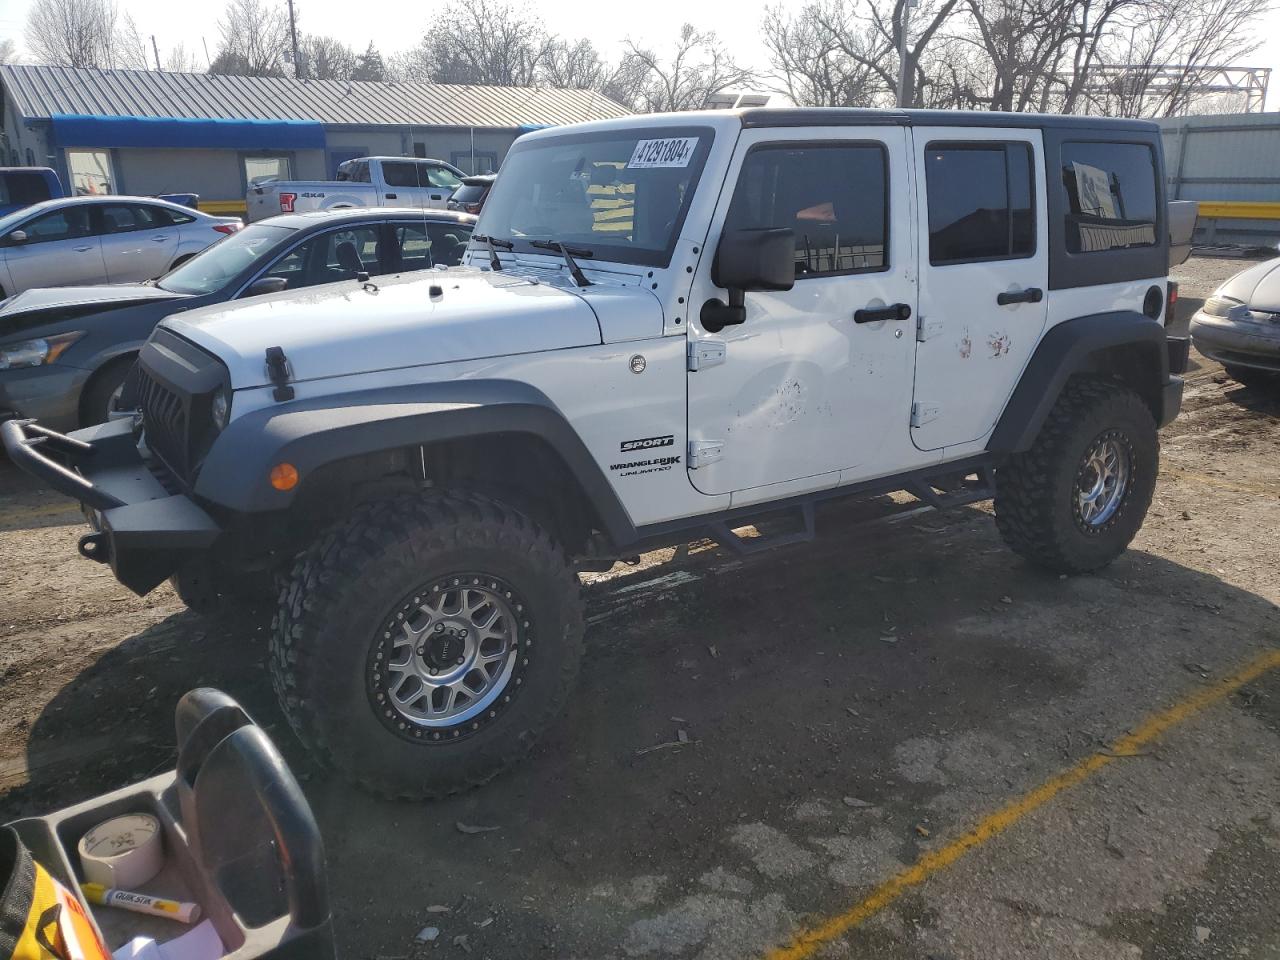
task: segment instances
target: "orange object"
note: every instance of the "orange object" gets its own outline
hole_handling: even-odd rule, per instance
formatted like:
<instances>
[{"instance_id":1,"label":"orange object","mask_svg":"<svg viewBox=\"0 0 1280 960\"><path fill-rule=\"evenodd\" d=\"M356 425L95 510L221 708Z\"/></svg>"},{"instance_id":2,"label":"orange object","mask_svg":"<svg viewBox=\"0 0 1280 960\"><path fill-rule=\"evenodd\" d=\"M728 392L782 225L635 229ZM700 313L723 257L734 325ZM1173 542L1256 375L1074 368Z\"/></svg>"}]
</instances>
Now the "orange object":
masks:
<instances>
[{"instance_id":1,"label":"orange object","mask_svg":"<svg viewBox=\"0 0 1280 960\"><path fill-rule=\"evenodd\" d=\"M289 491L298 485L299 475L297 468L292 464L285 462L275 465L270 472L269 477L272 487L280 491Z\"/></svg>"}]
</instances>

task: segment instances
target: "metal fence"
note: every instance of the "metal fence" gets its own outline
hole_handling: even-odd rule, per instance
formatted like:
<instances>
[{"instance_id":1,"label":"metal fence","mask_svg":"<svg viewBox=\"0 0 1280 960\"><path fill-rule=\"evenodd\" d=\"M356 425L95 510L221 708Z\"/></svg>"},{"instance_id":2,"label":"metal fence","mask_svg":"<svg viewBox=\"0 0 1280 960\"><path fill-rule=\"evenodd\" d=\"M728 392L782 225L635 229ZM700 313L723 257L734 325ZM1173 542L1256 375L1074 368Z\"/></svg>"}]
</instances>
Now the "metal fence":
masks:
<instances>
[{"instance_id":1,"label":"metal fence","mask_svg":"<svg viewBox=\"0 0 1280 960\"><path fill-rule=\"evenodd\" d=\"M1196 232L1197 244L1243 244L1275 247L1280 240L1280 113L1173 118L1160 121L1163 134L1169 198L1200 200L1200 214Z\"/></svg>"}]
</instances>

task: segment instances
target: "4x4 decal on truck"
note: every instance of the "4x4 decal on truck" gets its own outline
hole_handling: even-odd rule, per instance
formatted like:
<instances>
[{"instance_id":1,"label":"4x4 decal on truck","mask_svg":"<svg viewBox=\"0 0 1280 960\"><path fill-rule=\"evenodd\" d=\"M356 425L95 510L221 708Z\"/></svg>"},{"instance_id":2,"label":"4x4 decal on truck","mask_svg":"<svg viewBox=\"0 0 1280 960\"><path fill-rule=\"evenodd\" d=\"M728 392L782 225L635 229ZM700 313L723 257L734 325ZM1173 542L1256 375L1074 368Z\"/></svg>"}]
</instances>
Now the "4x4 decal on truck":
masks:
<instances>
[{"instance_id":1,"label":"4x4 decal on truck","mask_svg":"<svg viewBox=\"0 0 1280 960\"><path fill-rule=\"evenodd\" d=\"M620 452L625 453L635 451L670 446L674 445L674 435L669 435L624 441L620 445Z\"/></svg>"}]
</instances>

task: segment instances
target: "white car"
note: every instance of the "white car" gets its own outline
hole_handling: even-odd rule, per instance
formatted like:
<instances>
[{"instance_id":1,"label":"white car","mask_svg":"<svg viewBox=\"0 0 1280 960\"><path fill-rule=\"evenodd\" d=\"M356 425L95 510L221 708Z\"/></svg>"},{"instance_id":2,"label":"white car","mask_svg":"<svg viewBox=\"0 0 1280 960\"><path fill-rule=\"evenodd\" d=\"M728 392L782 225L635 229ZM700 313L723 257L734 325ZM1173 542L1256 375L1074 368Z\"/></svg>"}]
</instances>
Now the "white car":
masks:
<instances>
[{"instance_id":1,"label":"white car","mask_svg":"<svg viewBox=\"0 0 1280 960\"><path fill-rule=\"evenodd\" d=\"M0 299L34 288L146 281L157 277L243 226L240 218L216 217L185 206L152 198L121 196L63 198L37 203L0 218Z\"/></svg>"},{"instance_id":2,"label":"white car","mask_svg":"<svg viewBox=\"0 0 1280 960\"><path fill-rule=\"evenodd\" d=\"M252 183L246 195L247 218L251 222L276 215L358 207L414 207L426 209L445 209L447 202L465 175L456 167L441 160L394 157L364 157L345 162L338 166L336 179L332 181L267 180Z\"/></svg>"}]
</instances>

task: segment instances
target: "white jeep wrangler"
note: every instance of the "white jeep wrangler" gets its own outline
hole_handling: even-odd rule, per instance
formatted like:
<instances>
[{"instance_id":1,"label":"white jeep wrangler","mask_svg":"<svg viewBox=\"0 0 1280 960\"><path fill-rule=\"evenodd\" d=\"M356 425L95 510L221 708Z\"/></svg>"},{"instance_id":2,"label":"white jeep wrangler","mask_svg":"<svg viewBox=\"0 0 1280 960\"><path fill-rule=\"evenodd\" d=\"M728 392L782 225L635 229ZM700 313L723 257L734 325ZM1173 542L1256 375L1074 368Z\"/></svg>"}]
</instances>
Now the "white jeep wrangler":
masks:
<instances>
[{"instance_id":1,"label":"white jeep wrangler","mask_svg":"<svg viewBox=\"0 0 1280 960\"><path fill-rule=\"evenodd\" d=\"M270 654L274 684L295 731L316 755L365 787L393 796L436 796L485 782L521 756L561 707L575 678L584 636L577 570L707 535L731 550L751 551L812 536L819 501L905 490L937 508L994 498L997 526L1014 551L1046 569L1074 574L1103 567L1127 547L1147 513L1158 469L1157 429L1178 413L1187 343L1166 338L1170 246L1159 130L1153 123L1009 114L781 109L639 117L541 131L520 138L506 160L461 267L397 278L364 279L172 315L139 355L140 416L63 436L26 421L2 426L13 461L84 503L94 526L79 548L140 594L169 578L196 608L232 591L252 572L283 577ZM769 514L794 517L794 533L746 539L734 531Z\"/></svg>"}]
</instances>

